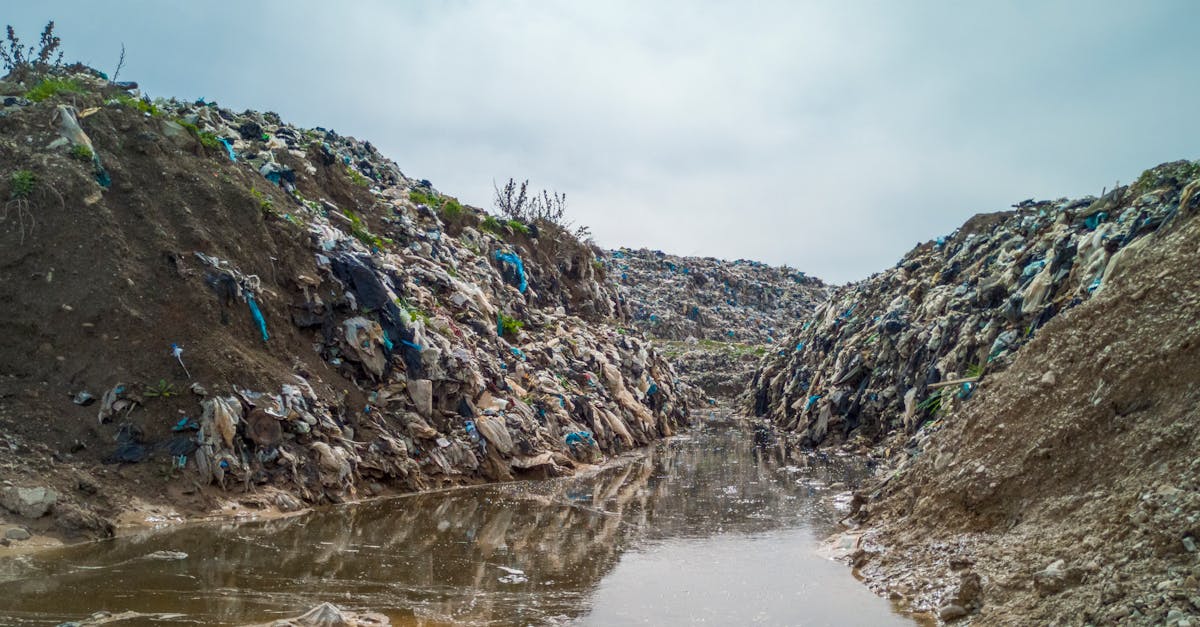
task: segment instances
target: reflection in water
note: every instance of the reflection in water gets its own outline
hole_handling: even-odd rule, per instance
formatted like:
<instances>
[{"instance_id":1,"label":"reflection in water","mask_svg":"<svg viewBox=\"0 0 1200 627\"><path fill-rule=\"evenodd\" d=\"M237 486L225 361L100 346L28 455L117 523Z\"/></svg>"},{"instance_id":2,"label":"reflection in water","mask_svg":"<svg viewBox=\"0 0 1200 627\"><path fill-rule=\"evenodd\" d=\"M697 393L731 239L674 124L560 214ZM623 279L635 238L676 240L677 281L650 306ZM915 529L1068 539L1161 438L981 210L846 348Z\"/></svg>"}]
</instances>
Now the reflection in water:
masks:
<instances>
[{"instance_id":1,"label":"reflection in water","mask_svg":"<svg viewBox=\"0 0 1200 627\"><path fill-rule=\"evenodd\" d=\"M684 622L710 615L785 622L762 593L764 585L793 578L790 589L823 589L827 582L839 585L840 592L820 600L867 625L897 620L884 602L853 582L844 568L811 555L817 539L833 531L838 514L819 498L831 483L855 483L863 470L839 460L819 461L785 449L766 433L748 433L735 426L696 431L592 476L453 491L347 506L287 519L239 524L205 524L0 561L0 622L42 624L82 617L98 610L178 613L178 624L236 624L293 615L320 602L385 613L397 624L535 624L639 622ZM685 598L672 608L671 583L682 582L700 589L713 584L705 574L705 562L720 563L719 581L753 583L744 596L708 599L712 607ZM689 562L689 572L670 572L672 563ZM162 551L184 552L187 559L169 559Z\"/></svg>"}]
</instances>

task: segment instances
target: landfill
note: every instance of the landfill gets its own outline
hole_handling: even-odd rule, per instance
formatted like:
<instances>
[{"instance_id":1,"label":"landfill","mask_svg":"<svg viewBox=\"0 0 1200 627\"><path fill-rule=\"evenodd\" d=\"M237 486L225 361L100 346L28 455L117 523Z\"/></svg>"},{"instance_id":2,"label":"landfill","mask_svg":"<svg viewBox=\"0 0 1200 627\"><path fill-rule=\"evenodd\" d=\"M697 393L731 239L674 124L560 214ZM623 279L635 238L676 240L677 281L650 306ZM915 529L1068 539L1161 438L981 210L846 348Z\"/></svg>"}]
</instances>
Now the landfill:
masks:
<instances>
[{"instance_id":1,"label":"landfill","mask_svg":"<svg viewBox=\"0 0 1200 627\"><path fill-rule=\"evenodd\" d=\"M681 257L656 250L623 248L609 251L603 258L605 269L618 285L622 303L629 308L632 326L650 338L668 355L684 380L713 397L732 400L746 388L762 355L799 319L807 316L827 297L829 289L821 280L789 267L778 267L743 259L730 261L707 257Z\"/></svg>"},{"instance_id":2,"label":"landfill","mask_svg":"<svg viewBox=\"0 0 1200 627\"><path fill-rule=\"evenodd\" d=\"M690 338L758 345L771 344L786 333L797 319L805 316L826 298L827 287L821 280L791 268L771 266L760 262L741 259L729 261L708 257L682 257L655 250L622 248L608 251L603 260L608 271L620 287L622 297L631 307L632 324L650 337L682 341Z\"/></svg>"},{"instance_id":3,"label":"landfill","mask_svg":"<svg viewBox=\"0 0 1200 627\"><path fill-rule=\"evenodd\" d=\"M0 120L5 135L29 138L0 146L5 172L28 167L37 222L33 232L6 231L0 265L12 271L3 283L5 331L18 338L0 359L5 407L0 416L0 444L63 461L70 472L42 474L39 462L3 464L26 486L56 486L61 497L53 509L81 526L112 530L79 512L110 514L142 489L130 480L98 499L74 486L104 484L113 464L129 478L168 472L167 499L205 509L254 493L271 494L280 508L459 484L559 475L672 434L689 422L689 401L698 397L649 341L625 332L631 308L603 270L603 252L551 221L529 224L498 219L406 175L371 144L326 129L293 127L271 112L237 112L204 101L150 100L129 85L113 83L78 65L62 77L80 88L67 99L6 98ZM40 415L55 415L64 428L43 429ZM3 83L3 94L22 93L29 85ZM69 253L87 246L94 258Z\"/></svg>"},{"instance_id":4,"label":"landfill","mask_svg":"<svg viewBox=\"0 0 1200 627\"><path fill-rule=\"evenodd\" d=\"M1200 190L1200 162L1178 161L1151 168L1131 185L1118 186L1098 197L1020 202L1011 211L977 215L949 235L918 245L892 268L859 282L837 288L812 316L793 328L777 351L765 356L742 403L756 416L766 417L812 446L850 442L873 444L892 434L912 435L927 425L935 426L969 401L983 378L1005 369L1018 351L1052 319L1103 292L1112 280L1132 270L1130 260L1155 232L1174 223Z\"/></svg>"}]
</instances>

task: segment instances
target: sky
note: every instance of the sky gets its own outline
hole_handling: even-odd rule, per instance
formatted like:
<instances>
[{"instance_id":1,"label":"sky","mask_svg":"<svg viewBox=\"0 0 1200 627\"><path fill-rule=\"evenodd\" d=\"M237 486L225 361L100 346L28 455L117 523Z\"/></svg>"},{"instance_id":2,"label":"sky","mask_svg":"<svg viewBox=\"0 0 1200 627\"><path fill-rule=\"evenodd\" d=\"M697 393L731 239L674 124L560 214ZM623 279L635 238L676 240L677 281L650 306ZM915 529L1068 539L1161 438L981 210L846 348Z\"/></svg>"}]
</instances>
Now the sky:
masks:
<instances>
[{"instance_id":1,"label":"sky","mask_svg":"<svg viewBox=\"0 0 1200 627\"><path fill-rule=\"evenodd\" d=\"M915 244L949 233L975 213L1003 210L1019 200L1093 195L1164 161L1200 158L1198 2L1191 0L1117 0L977 2L919 0L800 2L442 0L434 2L40 0L8 3L3 18L31 43L47 20L54 19L67 57L112 73L123 42L128 54L120 79L137 81L151 97L205 98L235 110L272 110L293 124L328 128L373 142L407 174L477 207L491 208L493 183L514 178L567 194L569 218L589 226L599 244L788 265L832 282L854 281L891 266Z\"/></svg>"}]
</instances>

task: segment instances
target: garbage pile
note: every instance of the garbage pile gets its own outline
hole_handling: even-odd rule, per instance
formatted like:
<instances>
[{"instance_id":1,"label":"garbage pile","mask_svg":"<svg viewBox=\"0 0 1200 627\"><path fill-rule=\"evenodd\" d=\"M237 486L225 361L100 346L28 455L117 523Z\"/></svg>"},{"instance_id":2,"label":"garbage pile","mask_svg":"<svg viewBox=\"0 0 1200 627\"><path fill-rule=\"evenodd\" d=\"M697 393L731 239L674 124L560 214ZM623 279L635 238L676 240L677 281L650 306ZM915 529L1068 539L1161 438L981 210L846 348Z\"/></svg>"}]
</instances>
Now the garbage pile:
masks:
<instances>
[{"instance_id":1,"label":"garbage pile","mask_svg":"<svg viewBox=\"0 0 1200 627\"><path fill-rule=\"evenodd\" d=\"M1178 161L1147 170L1137 182L1091 198L1020 202L1012 211L975 216L952 234L917 246L894 267L858 283L841 287L788 337L783 347L765 358L745 401L757 416L766 416L813 446L862 438L870 444L895 431L908 434L953 412L955 407L969 400L981 377L998 370L1051 319L1105 289L1106 282L1128 271L1129 252L1144 246L1148 236L1176 220L1184 208L1195 204L1200 184L1200 162Z\"/></svg>"},{"instance_id":2,"label":"garbage pile","mask_svg":"<svg viewBox=\"0 0 1200 627\"><path fill-rule=\"evenodd\" d=\"M632 324L650 337L682 341L691 338L756 345L771 344L786 333L795 319L806 315L825 299L827 289L823 282L800 271L746 260L725 261L709 257L680 257L646 249L634 250L623 248L609 251L603 259L607 271L620 286L622 298L630 305Z\"/></svg>"},{"instance_id":3,"label":"garbage pile","mask_svg":"<svg viewBox=\"0 0 1200 627\"><path fill-rule=\"evenodd\" d=\"M808 315L826 297L828 288L818 279L786 267L775 267L748 260L723 261L714 258L680 257L658 251L622 249L608 251L602 259L606 273L619 284L622 303L628 310L630 323L666 351L683 379L714 398L733 399L747 387L766 347L781 338L795 319Z\"/></svg>"},{"instance_id":4,"label":"garbage pile","mask_svg":"<svg viewBox=\"0 0 1200 627\"><path fill-rule=\"evenodd\" d=\"M32 179L66 201L44 202L36 229L19 248L13 232L1 263L23 278L0 287L10 303L1 316L38 337L71 338L72 370L66 375L50 356L16 361L18 354L37 354L36 344L18 347L0 365L20 382L43 379L64 392L64 405L46 409L32 392L26 412L55 411L77 441L70 454L115 464L166 463L183 481L230 490L269 485L313 503L354 497L365 484L373 492L571 472L572 467L667 436L688 421L688 391L651 343L611 327L629 316L616 287L606 280L595 249L553 223L504 222L407 176L371 144L327 130L294 128L272 113L234 112L210 102L150 101L89 71L63 77L78 87L67 98L7 99L0 122L30 140L0 150L4 173L35 163ZM45 432L0 418L9 442L35 443ZM91 257L58 251L101 235L120 245L90 245ZM46 122L52 114L75 122L65 143ZM95 160L72 159L85 139ZM102 156L106 177L96 174Z\"/></svg>"}]
</instances>

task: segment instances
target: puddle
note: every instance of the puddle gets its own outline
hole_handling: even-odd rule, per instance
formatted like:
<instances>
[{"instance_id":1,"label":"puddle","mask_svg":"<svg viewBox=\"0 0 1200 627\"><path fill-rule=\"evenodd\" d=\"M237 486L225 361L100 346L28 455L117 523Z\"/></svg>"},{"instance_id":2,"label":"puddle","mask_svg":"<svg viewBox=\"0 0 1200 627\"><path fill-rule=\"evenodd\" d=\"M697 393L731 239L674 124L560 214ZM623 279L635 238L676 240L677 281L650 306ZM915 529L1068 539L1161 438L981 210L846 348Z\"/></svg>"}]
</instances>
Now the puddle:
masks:
<instances>
[{"instance_id":1,"label":"puddle","mask_svg":"<svg viewBox=\"0 0 1200 627\"><path fill-rule=\"evenodd\" d=\"M233 625L294 616L326 600L344 608L384 613L397 625L625 624L912 625L853 578L849 569L815 553L821 540L837 529L832 485L854 485L865 473L852 459L817 460L781 447L766 434L735 426L711 426L657 446L646 454L592 476L459 490L342 507L279 520L194 525L0 560L0 624L55 624L103 610L131 615L119 625Z\"/></svg>"}]
</instances>

